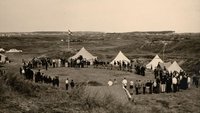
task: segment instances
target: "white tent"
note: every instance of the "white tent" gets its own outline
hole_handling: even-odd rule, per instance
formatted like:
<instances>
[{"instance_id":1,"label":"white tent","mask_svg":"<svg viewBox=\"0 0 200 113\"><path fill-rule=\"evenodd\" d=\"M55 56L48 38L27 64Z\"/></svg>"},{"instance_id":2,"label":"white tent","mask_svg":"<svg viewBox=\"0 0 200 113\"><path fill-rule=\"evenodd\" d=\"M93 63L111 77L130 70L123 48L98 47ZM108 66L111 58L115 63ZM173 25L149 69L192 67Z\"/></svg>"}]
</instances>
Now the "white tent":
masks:
<instances>
[{"instance_id":1,"label":"white tent","mask_svg":"<svg viewBox=\"0 0 200 113\"><path fill-rule=\"evenodd\" d=\"M121 51L120 51L116 57L115 58L110 64L113 64L113 66L115 61L117 63L118 62L122 63L124 61L126 64L131 62L130 61Z\"/></svg>"},{"instance_id":2,"label":"white tent","mask_svg":"<svg viewBox=\"0 0 200 113\"><path fill-rule=\"evenodd\" d=\"M92 54L87 51L83 46L78 53L77 51L77 53L73 56L69 58L71 59L75 59L79 57L81 55L83 58L84 59L88 61L92 64L95 59L97 59L97 57L92 55Z\"/></svg>"},{"instance_id":3,"label":"white tent","mask_svg":"<svg viewBox=\"0 0 200 113\"><path fill-rule=\"evenodd\" d=\"M2 48L0 48L0 52L4 52L6 51Z\"/></svg>"},{"instance_id":4,"label":"white tent","mask_svg":"<svg viewBox=\"0 0 200 113\"><path fill-rule=\"evenodd\" d=\"M167 69L168 71L174 73L172 72L177 71L179 74L180 71L184 71L183 70L178 64L175 60L173 63L173 64L170 65Z\"/></svg>"},{"instance_id":5,"label":"white tent","mask_svg":"<svg viewBox=\"0 0 200 113\"><path fill-rule=\"evenodd\" d=\"M13 49L9 49L11 50L5 52L9 53L13 53L22 52L22 50Z\"/></svg>"},{"instance_id":6,"label":"white tent","mask_svg":"<svg viewBox=\"0 0 200 113\"><path fill-rule=\"evenodd\" d=\"M154 70L158 65L158 63L163 63L163 62L157 54L152 60L151 62L146 65L146 68Z\"/></svg>"}]
</instances>

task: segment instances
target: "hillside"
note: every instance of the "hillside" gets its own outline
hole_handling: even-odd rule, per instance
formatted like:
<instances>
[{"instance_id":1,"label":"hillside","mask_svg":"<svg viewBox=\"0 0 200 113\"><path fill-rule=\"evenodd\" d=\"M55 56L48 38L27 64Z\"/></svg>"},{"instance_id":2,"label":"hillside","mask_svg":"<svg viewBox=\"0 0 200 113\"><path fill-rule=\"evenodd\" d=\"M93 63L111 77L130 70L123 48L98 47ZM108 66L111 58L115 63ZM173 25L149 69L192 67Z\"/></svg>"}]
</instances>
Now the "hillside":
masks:
<instances>
[{"instance_id":1,"label":"hillside","mask_svg":"<svg viewBox=\"0 0 200 113\"><path fill-rule=\"evenodd\" d=\"M182 61L188 63L188 58L192 62L191 66L197 63L200 56L200 33L170 33L162 31L165 33L159 32L139 32L117 33L113 33L91 32L73 32L70 38L70 46L73 50L71 54L73 54L77 51L83 46L95 55L104 60L111 61L114 56L121 50L131 59L140 58L140 57L150 59L156 54L159 54L162 58L164 43L167 43L165 50L165 59L168 61L174 61L172 60ZM0 43L1 47L7 50L13 48L19 49L23 50L24 54L31 54L34 56L42 55L45 54L54 56L58 54L60 55L67 50L67 42L69 35L65 32L32 32L30 33L23 33L20 35L16 35L8 37L5 36L0 38ZM192 71L192 69L183 63L184 68L188 71Z\"/></svg>"}]
</instances>

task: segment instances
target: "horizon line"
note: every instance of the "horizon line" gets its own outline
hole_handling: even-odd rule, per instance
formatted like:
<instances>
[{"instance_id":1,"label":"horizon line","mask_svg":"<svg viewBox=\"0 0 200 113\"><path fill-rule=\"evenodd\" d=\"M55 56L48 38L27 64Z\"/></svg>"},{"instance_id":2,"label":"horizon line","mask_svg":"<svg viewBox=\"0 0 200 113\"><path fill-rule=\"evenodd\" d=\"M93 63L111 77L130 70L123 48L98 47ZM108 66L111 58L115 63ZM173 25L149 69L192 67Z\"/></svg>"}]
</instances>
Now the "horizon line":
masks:
<instances>
[{"instance_id":1,"label":"horizon line","mask_svg":"<svg viewBox=\"0 0 200 113\"><path fill-rule=\"evenodd\" d=\"M147 30L141 31L143 30L139 31L128 31L119 32L111 31L113 32L98 31L94 31L90 30L92 31L77 30L73 31L74 30L69 30L72 32L92 32L107 33L137 33L138 32L138 33L153 32L169 32L180 33L200 33L200 31L198 32L192 32L188 31L188 32L187 31L183 32L177 32L174 30L151 30L153 31L149 30ZM57 30L53 31L54 30L43 30L39 31L35 30L37 31L11 31L1 32L0 30L0 33L33 33L42 32L40 33L45 32L69 32L66 30L67 31L59 30L61 31Z\"/></svg>"}]
</instances>

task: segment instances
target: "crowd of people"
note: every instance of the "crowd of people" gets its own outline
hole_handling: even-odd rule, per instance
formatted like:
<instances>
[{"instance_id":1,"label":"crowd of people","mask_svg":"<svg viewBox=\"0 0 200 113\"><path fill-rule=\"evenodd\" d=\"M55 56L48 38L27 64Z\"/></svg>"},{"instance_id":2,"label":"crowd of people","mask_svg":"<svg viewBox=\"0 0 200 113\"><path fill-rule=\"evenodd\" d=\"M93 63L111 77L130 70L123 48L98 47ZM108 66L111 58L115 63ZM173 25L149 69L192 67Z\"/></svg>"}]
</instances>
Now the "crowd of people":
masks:
<instances>
[{"instance_id":1,"label":"crowd of people","mask_svg":"<svg viewBox=\"0 0 200 113\"><path fill-rule=\"evenodd\" d=\"M128 81L125 77L122 81L122 84L124 88L129 89L131 95L133 95L133 93L134 91L136 95L141 94L150 94L155 93L153 94L163 93L167 93L174 92L174 93L178 92L182 90L185 90L190 88L192 83L191 77L186 74L187 73L181 72L179 73L175 72L171 74L164 74L165 73L165 69L162 73L162 75L157 76L155 79L149 80L134 80L136 81L130 80L128 83ZM107 85L110 86L117 84L117 82L115 78L113 81L110 78ZM198 89L198 81L199 81L197 76L194 76L193 79L193 83Z\"/></svg>"},{"instance_id":2,"label":"crowd of people","mask_svg":"<svg viewBox=\"0 0 200 113\"><path fill-rule=\"evenodd\" d=\"M95 69L96 68L100 68L114 70L116 69L121 71L125 71L132 72L133 66L133 64L132 63L128 63L124 61L120 62L121 61L114 61L113 65L112 63L111 65L110 62L101 61L96 59L95 59L93 63Z\"/></svg>"},{"instance_id":3,"label":"crowd of people","mask_svg":"<svg viewBox=\"0 0 200 113\"><path fill-rule=\"evenodd\" d=\"M60 77L56 76L52 78L51 76L45 75L43 74L45 73L41 73L40 70L40 68L34 75L34 73L30 67L28 66L22 66L24 67L20 67L20 74L24 76L25 79L33 81L34 79L35 81L35 83L40 83L53 84L51 85L59 87L59 78Z\"/></svg>"},{"instance_id":4,"label":"crowd of people","mask_svg":"<svg viewBox=\"0 0 200 113\"><path fill-rule=\"evenodd\" d=\"M133 94L134 90L136 95L143 93L142 94L150 93L148 94L156 93L154 94L162 93L179 92L177 91L184 90L190 88L191 82L191 78L186 73L182 71L178 72L168 72L165 67L164 69L159 68L155 68L154 73L154 79L150 80L136 80L134 81L132 80L128 83L127 79L125 77L122 81L123 88L129 89L129 90L133 96ZM26 65L24 63L24 65L20 70L20 74L24 75L25 78L29 80L35 80L36 83L44 83L59 87L59 78L60 77L56 76L53 78L50 76L45 75L45 74L40 72L40 70L34 74L34 73L31 69L31 68L30 64ZM81 56L78 59L72 60L68 62L68 67L75 67L82 68L86 65L88 65L86 61L85 63L84 60ZM130 71L133 67L132 63L128 63L122 62L123 63L118 62L114 62L113 67L118 68L118 70L126 70ZM141 65L135 65L135 72L140 75L145 76L145 67ZM67 78L65 82L65 89L69 91L69 86L72 90L75 86L75 85L74 81ZM93 64L96 69L99 65L108 66L108 63L104 62L100 62L96 60L95 60ZM193 78L193 82L192 82L197 88L198 86L199 78L195 76ZM116 79L115 78L112 82L111 78L108 82L109 87L118 83ZM44 60L46 69L46 71L49 64L48 61ZM56 67L57 64L54 64L55 61L53 61L52 64L53 67ZM128 88L128 84L129 84L129 88Z\"/></svg>"}]
</instances>

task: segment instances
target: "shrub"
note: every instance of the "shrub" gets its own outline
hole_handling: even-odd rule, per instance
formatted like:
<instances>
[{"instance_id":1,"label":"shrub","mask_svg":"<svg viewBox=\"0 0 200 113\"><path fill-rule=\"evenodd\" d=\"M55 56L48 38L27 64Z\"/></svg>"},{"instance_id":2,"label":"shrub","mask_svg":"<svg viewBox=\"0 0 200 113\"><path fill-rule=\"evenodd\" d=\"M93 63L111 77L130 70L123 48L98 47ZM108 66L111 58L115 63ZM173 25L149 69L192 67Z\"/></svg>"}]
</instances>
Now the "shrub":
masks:
<instances>
[{"instance_id":1,"label":"shrub","mask_svg":"<svg viewBox=\"0 0 200 113\"><path fill-rule=\"evenodd\" d=\"M96 81L90 81L89 80L88 85L93 86L102 86L102 84Z\"/></svg>"},{"instance_id":2,"label":"shrub","mask_svg":"<svg viewBox=\"0 0 200 113\"><path fill-rule=\"evenodd\" d=\"M74 89L70 92L69 91L70 102L75 101L74 107L81 109L81 111L85 112L89 112L91 113L95 112L100 113L104 112L105 113L124 113L131 112L133 111L131 106L129 105L133 105L131 103L126 105L123 104L119 102L115 101L115 100L112 95L105 95L103 98L99 99L97 95L91 96L88 94L87 93L85 89L85 86L81 86Z\"/></svg>"},{"instance_id":3,"label":"shrub","mask_svg":"<svg viewBox=\"0 0 200 113\"><path fill-rule=\"evenodd\" d=\"M39 87L40 89L39 85L34 84L30 81L26 80L21 76L13 73L8 73L4 76L4 80L7 86L8 86L13 90L22 94L24 94L28 96L36 96L36 91L38 91Z\"/></svg>"}]
</instances>

